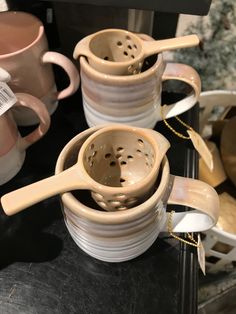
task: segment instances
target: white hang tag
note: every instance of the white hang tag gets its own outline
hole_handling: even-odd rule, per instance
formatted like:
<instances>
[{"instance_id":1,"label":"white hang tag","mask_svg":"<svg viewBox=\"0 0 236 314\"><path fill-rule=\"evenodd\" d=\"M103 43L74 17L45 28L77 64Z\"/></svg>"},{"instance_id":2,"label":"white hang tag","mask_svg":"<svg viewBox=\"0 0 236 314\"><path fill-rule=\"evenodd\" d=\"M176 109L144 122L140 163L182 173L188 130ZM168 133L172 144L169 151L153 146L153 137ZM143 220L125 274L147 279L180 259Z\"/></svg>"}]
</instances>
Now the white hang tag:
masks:
<instances>
[{"instance_id":1,"label":"white hang tag","mask_svg":"<svg viewBox=\"0 0 236 314\"><path fill-rule=\"evenodd\" d=\"M12 91L8 85L4 82L0 82L0 116L3 114L14 105L17 101L17 99Z\"/></svg>"},{"instance_id":2,"label":"white hang tag","mask_svg":"<svg viewBox=\"0 0 236 314\"><path fill-rule=\"evenodd\" d=\"M206 275L205 266L205 250L201 241L201 238L199 233L198 236L198 241L197 252L199 265L204 275Z\"/></svg>"},{"instance_id":3,"label":"white hang tag","mask_svg":"<svg viewBox=\"0 0 236 314\"><path fill-rule=\"evenodd\" d=\"M213 156L200 134L193 130L187 130L188 133L195 149L197 150L202 159L210 170L211 171L213 171L214 164L213 163Z\"/></svg>"}]
</instances>

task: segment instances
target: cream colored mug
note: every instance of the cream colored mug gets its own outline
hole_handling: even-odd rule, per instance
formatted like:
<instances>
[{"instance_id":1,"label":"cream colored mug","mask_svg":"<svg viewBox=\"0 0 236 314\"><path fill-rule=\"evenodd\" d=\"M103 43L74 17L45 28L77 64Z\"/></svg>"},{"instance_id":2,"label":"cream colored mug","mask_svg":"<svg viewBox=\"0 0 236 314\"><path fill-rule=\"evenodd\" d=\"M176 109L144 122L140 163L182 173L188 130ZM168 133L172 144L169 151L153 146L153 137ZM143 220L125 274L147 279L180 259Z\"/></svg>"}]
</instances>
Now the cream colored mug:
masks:
<instances>
[{"instance_id":1,"label":"cream colored mug","mask_svg":"<svg viewBox=\"0 0 236 314\"><path fill-rule=\"evenodd\" d=\"M40 99L46 106L51 115L57 108L58 100L62 99L71 95L78 89L79 83L79 75L77 70L73 63L68 58L61 54L56 52L48 51L48 45L47 40L42 22L34 16L28 13L22 12L9 11L0 13L0 66L10 74L11 78L9 85L13 92L21 92L30 94ZM20 107L14 109L14 117L18 125L31 125L38 122L37 116L29 110ZM51 64L55 64L63 68L69 78L70 83L64 90L57 92L52 66Z\"/></svg>"},{"instance_id":2,"label":"cream colored mug","mask_svg":"<svg viewBox=\"0 0 236 314\"><path fill-rule=\"evenodd\" d=\"M211 228L216 224L219 214L219 199L215 190L210 186L202 181L171 175L167 158L165 157L162 163L159 180L156 184L156 188L153 195L139 205L123 211L108 212L97 209L94 203L88 202L84 191L73 193L69 192L61 194L62 205L62 209L66 226L73 239L80 248L88 254L100 260L111 262L119 262L132 259L140 255L148 249L157 238L160 232L167 231L167 226L170 218L166 210L167 204L178 204L192 207L192 211L175 213L172 218L171 223L173 232L197 232L207 230ZM56 166L56 174L60 174L64 170L75 164L81 146L90 135L101 127L95 127L86 130L75 137L66 145L60 154Z\"/></svg>"},{"instance_id":3,"label":"cream colored mug","mask_svg":"<svg viewBox=\"0 0 236 314\"><path fill-rule=\"evenodd\" d=\"M90 127L107 123L120 123L147 128L154 128L155 124L165 118L167 119L180 114L186 111L195 105L198 100L201 89L201 81L197 72L191 67L185 64L173 63L166 63L163 58L163 54L159 53L155 63L148 69L140 73L132 75L111 75L102 73L93 68L83 56L79 58L80 64L81 83L82 91L83 105L86 121ZM163 81L176 80L187 84L191 91L189 95L173 104L161 108L161 95ZM146 34L137 34L140 38L146 41L154 40Z\"/></svg>"}]
</instances>

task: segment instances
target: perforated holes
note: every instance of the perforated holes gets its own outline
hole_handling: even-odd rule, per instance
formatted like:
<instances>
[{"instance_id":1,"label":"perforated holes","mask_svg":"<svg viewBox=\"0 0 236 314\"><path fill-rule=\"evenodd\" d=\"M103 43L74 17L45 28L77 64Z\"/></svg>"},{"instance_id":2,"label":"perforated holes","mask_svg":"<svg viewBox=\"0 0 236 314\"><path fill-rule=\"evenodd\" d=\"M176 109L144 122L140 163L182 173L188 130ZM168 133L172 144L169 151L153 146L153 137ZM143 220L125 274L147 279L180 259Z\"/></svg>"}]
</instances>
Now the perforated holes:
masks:
<instances>
[{"instance_id":1,"label":"perforated holes","mask_svg":"<svg viewBox=\"0 0 236 314\"><path fill-rule=\"evenodd\" d=\"M132 50L132 46L130 45L126 46L128 47L128 49Z\"/></svg>"},{"instance_id":2,"label":"perforated holes","mask_svg":"<svg viewBox=\"0 0 236 314\"><path fill-rule=\"evenodd\" d=\"M122 42L120 41L118 41L117 44L118 47L121 47L122 46Z\"/></svg>"},{"instance_id":3,"label":"perforated holes","mask_svg":"<svg viewBox=\"0 0 236 314\"><path fill-rule=\"evenodd\" d=\"M117 164L116 163L115 161L111 161L110 164L111 167L113 167Z\"/></svg>"},{"instance_id":4,"label":"perforated holes","mask_svg":"<svg viewBox=\"0 0 236 314\"><path fill-rule=\"evenodd\" d=\"M125 210L128 208L125 206L116 206L115 209L120 211Z\"/></svg>"},{"instance_id":5,"label":"perforated holes","mask_svg":"<svg viewBox=\"0 0 236 314\"><path fill-rule=\"evenodd\" d=\"M107 204L106 203L102 201L98 201L99 206L100 206L105 209L107 209Z\"/></svg>"},{"instance_id":6,"label":"perforated holes","mask_svg":"<svg viewBox=\"0 0 236 314\"><path fill-rule=\"evenodd\" d=\"M134 49L137 49L137 47L135 43L133 46Z\"/></svg>"},{"instance_id":7,"label":"perforated holes","mask_svg":"<svg viewBox=\"0 0 236 314\"><path fill-rule=\"evenodd\" d=\"M121 166L123 166L127 164L127 162L126 161L122 161L120 162Z\"/></svg>"},{"instance_id":8,"label":"perforated holes","mask_svg":"<svg viewBox=\"0 0 236 314\"><path fill-rule=\"evenodd\" d=\"M133 205L135 202L136 204L137 198L133 197L128 199L127 199L125 203L129 206Z\"/></svg>"},{"instance_id":9,"label":"perforated holes","mask_svg":"<svg viewBox=\"0 0 236 314\"><path fill-rule=\"evenodd\" d=\"M121 194L115 194L114 197L115 198L118 200L123 200L127 197L125 195L120 193Z\"/></svg>"},{"instance_id":10,"label":"perforated holes","mask_svg":"<svg viewBox=\"0 0 236 314\"><path fill-rule=\"evenodd\" d=\"M105 159L107 159L111 157L111 153L106 153L105 155Z\"/></svg>"},{"instance_id":11,"label":"perforated holes","mask_svg":"<svg viewBox=\"0 0 236 314\"><path fill-rule=\"evenodd\" d=\"M92 154L92 157L96 156L97 152L98 151L94 151Z\"/></svg>"},{"instance_id":12,"label":"perforated holes","mask_svg":"<svg viewBox=\"0 0 236 314\"><path fill-rule=\"evenodd\" d=\"M142 145L143 147L144 143L142 139L138 139L138 143L141 147Z\"/></svg>"},{"instance_id":13,"label":"perforated holes","mask_svg":"<svg viewBox=\"0 0 236 314\"><path fill-rule=\"evenodd\" d=\"M132 56L130 57L134 59L136 57L134 55L130 55Z\"/></svg>"},{"instance_id":14,"label":"perforated holes","mask_svg":"<svg viewBox=\"0 0 236 314\"><path fill-rule=\"evenodd\" d=\"M124 148L123 147L119 147L118 146L117 151L120 152L124 151Z\"/></svg>"},{"instance_id":15,"label":"perforated holes","mask_svg":"<svg viewBox=\"0 0 236 314\"><path fill-rule=\"evenodd\" d=\"M136 150L136 151L139 156L141 156L142 155L142 151L139 149Z\"/></svg>"},{"instance_id":16,"label":"perforated holes","mask_svg":"<svg viewBox=\"0 0 236 314\"><path fill-rule=\"evenodd\" d=\"M103 59L107 61L109 60L109 57L107 56L106 55Z\"/></svg>"},{"instance_id":17,"label":"perforated holes","mask_svg":"<svg viewBox=\"0 0 236 314\"><path fill-rule=\"evenodd\" d=\"M121 154L117 154L115 157L118 159L119 159L123 156Z\"/></svg>"},{"instance_id":18,"label":"perforated holes","mask_svg":"<svg viewBox=\"0 0 236 314\"><path fill-rule=\"evenodd\" d=\"M128 34L126 37L126 40L131 40L130 36Z\"/></svg>"},{"instance_id":19,"label":"perforated holes","mask_svg":"<svg viewBox=\"0 0 236 314\"><path fill-rule=\"evenodd\" d=\"M124 183L126 180L124 178L120 178L120 183Z\"/></svg>"},{"instance_id":20,"label":"perforated holes","mask_svg":"<svg viewBox=\"0 0 236 314\"><path fill-rule=\"evenodd\" d=\"M132 161L134 157L132 155L128 155L127 158L129 161Z\"/></svg>"},{"instance_id":21,"label":"perforated holes","mask_svg":"<svg viewBox=\"0 0 236 314\"><path fill-rule=\"evenodd\" d=\"M125 51L122 53L126 56L128 56L128 52L126 51Z\"/></svg>"},{"instance_id":22,"label":"perforated holes","mask_svg":"<svg viewBox=\"0 0 236 314\"><path fill-rule=\"evenodd\" d=\"M120 201L112 200L108 200L108 203L112 206L121 206L121 202Z\"/></svg>"}]
</instances>

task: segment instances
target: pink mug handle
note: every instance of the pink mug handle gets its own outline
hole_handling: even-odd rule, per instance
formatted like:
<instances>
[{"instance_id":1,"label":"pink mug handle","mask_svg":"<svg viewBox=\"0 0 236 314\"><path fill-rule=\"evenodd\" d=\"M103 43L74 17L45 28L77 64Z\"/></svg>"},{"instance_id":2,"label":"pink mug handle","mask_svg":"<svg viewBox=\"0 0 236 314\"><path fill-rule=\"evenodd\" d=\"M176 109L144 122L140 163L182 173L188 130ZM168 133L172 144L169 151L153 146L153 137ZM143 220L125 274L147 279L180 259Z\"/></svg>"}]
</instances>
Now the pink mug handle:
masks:
<instances>
[{"instance_id":1,"label":"pink mug handle","mask_svg":"<svg viewBox=\"0 0 236 314\"><path fill-rule=\"evenodd\" d=\"M59 100L65 98L75 93L78 88L80 83L80 79L78 71L74 64L65 56L61 54L56 52L48 51L47 53L46 51L42 57L42 62L45 63L52 63L62 67L67 74L70 82L68 87L67 87L63 90L59 92L58 91L57 98Z\"/></svg>"},{"instance_id":2,"label":"pink mug handle","mask_svg":"<svg viewBox=\"0 0 236 314\"><path fill-rule=\"evenodd\" d=\"M26 107L31 109L36 113L39 118L40 122L39 125L34 131L22 138L21 144L21 149L25 149L40 139L48 131L50 124L50 117L48 112L44 104L37 98L31 95L23 93L15 93L15 95L18 101L15 105L16 106L21 106Z\"/></svg>"}]
</instances>

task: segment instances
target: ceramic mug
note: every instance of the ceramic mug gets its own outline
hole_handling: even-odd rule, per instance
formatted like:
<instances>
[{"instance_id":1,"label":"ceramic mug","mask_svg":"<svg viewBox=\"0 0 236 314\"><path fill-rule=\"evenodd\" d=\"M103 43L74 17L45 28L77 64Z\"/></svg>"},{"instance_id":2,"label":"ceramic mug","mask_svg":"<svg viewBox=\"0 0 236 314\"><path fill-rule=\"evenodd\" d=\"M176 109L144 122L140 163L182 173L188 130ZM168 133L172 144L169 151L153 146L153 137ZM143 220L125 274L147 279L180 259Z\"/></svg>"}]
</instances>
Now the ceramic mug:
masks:
<instances>
[{"instance_id":1,"label":"ceramic mug","mask_svg":"<svg viewBox=\"0 0 236 314\"><path fill-rule=\"evenodd\" d=\"M86 121L90 127L107 123L122 123L140 127L153 128L158 121L178 115L190 109L198 100L201 88L201 82L198 73L191 67L187 65L175 63L166 63L161 52L152 66L140 73L132 75L110 75L99 72L92 67L87 61L85 57L80 57L81 81L83 105ZM163 81L175 80L183 82L187 84L191 87L192 93L183 99L173 104L161 108L161 94ZM140 38L146 41L154 40L146 34L137 34Z\"/></svg>"},{"instance_id":2,"label":"ceramic mug","mask_svg":"<svg viewBox=\"0 0 236 314\"><path fill-rule=\"evenodd\" d=\"M194 208L191 211L175 213L172 220L173 232L195 232L207 230L211 228L216 224L219 214L219 199L215 190L207 184L198 180L180 177L171 175L167 158L165 157L162 163L159 180L157 180L156 189L152 196L139 205L124 211L107 212L99 210L93 202L91 197L85 198L85 191L77 191L73 193L68 192L61 195L62 204L62 208L66 225L70 234L79 247L88 254L100 260L111 262L117 262L129 260L141 254L149 248L156 239L161 231L167 231L168 215L166 211L166 204L177 204L184 205ZM88 129L74 137L64 148L60 154L57 161L55 173L58 174L72 165L76 162L78 153L84 141L101 126Z\"/></svg>"},{"instance_id":3,"label":"ceramic mug","mask_svg":"<svg viewBox=\"0 0 236 314\"><path fill-rule=\"evenodd\" d=\"M44 104L39 100L35 97L31 95L22 93L14 93L18 101L14 106L19 106L33 110L38 117L40 121L39 125L33 132L22 138L18 131L17 126L14 120L11 110L7 111L0 116L0 185L1 185L7 182L15 176L21 168L24 162L25 156L25 150L31 145L40 139L47 131L50 125L50 117L48 112Z\"/></svg>"},{"instance_id":4,"label":"ceramic mug","mask_svg":"<svg viewBox=\"0 0 236 314\"><path fill-rule=\"evenodd\" d=\"M77 90L80 82L78 72L75 66L68 58L61 54L56 52L48 51L48 45L47 40L42 22L37 18L29 13L9 11L0 13L0 66L10 74L11 78L9 85L13 92L21 92L30 94L40 99L46 106L51 115L57 108L58 100L62 99L71 95ZM68 87L61 91L57 92L52 66L51 64L55 64L62 67L68 76L70 82ZM14 116L18 125L31 125L38 122L37 117L29 110L23 109L20 107L14 109Z\"/></svg>"}]
</instances>

